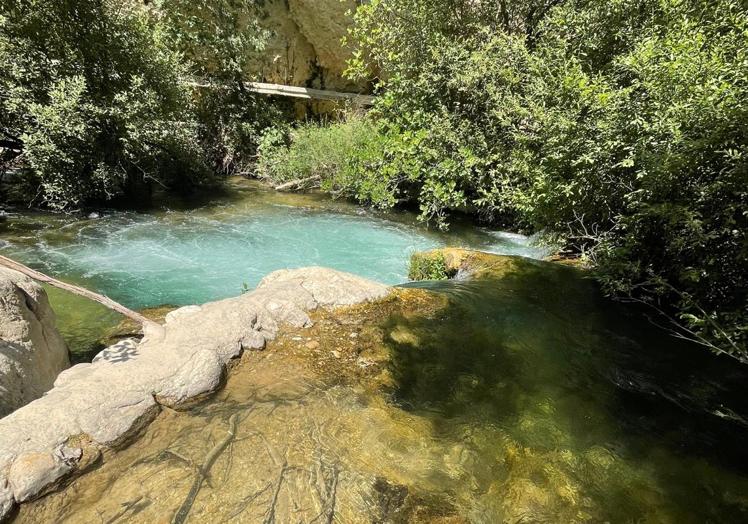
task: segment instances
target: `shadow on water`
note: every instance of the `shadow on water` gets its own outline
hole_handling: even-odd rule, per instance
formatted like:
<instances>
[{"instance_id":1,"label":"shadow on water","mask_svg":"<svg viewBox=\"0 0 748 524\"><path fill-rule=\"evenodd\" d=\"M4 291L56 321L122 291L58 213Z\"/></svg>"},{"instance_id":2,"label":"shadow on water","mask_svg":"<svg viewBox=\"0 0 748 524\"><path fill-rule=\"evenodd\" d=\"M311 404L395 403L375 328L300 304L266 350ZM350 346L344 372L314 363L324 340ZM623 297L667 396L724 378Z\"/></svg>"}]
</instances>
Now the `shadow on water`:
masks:
<instances>
[{"instance_id":1,"label":"shadow on water","mask_svg":"<svg viewBox=\"0 0 748 524\"><path fill-rule=\"evenodd\" d=\"M733 476L743 478L748 472L748 369L727 358L718 358L699 347L674 338L644 320L642 312L602 298L593 282L571 269L528 260L511 273L497 280L430 282L409 285L446 294L449 304L438 319L392 317L387 323L394 381L393 400L404 408L432 420L444 439L460 441L477 428L494 427L497 440L507 439L553 463L552 455L563 449L575 457L573 464L560 467L588 493L598 495L614 521L635 516L632 504L645 504L642 492L653 491L672 509L698 519L745 520L745 505L733 507L730 497ZM589 457L600 450L627 466L616 473L617 479ZM506 453L506 442L482 442L480 454ZM541 468L530 475L546 476L533 482L552 490L555 480ZM491 473L492 478L512 478L500 460ZM637 478L647 470L648 480Z\"/></svg>"}]
</instances>

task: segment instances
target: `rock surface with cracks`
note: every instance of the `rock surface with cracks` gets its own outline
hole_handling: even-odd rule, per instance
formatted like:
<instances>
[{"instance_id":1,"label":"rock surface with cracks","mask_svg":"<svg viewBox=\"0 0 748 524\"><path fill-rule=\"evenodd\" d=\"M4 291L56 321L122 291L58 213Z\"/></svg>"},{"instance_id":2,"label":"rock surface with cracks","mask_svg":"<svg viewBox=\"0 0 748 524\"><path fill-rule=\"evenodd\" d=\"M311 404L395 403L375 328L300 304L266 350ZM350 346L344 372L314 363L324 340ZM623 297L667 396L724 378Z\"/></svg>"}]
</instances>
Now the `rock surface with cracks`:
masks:
<instances>
[{"instance_id":1,"label":"rock surface with cracks","mask_svg":"<svg viewBox=\"0 0 748 524\"><path fill-rule=\"evenodd\" d=\"M212 393L221 385L227 364L247 349L262 349L266 341L274 338L281 322L300 327L312 325L307 312L319 307L330 308L381 298L388 294L389 287L345 273L316 267L303 269L278 271L265 278L255 291L236 298L178 310L171 315L164 327L149 327L140 343L125 341L105 350L90 364L80 364L62 373L46 395L0 420L0 520L9 513L15 503L31 500L55 488L61 481L96 461L102 449L117 447L135 435L157 415L161 405L178 408Z\"/></svg>"},{"instance_id":2,"label":"rock surface with cracks","mask_svg":"<svg viewBox=\"0 0 748 524\"><path fill-rule=\"evenodd\" d=\"M61 371L69 366L68 350L63 339L55 325L55 316L49 304L47 296L43 288L29 278L13 270L0 267L0 418L41 396L52 387L56 377Z\"/></svg>"}]
</instances>

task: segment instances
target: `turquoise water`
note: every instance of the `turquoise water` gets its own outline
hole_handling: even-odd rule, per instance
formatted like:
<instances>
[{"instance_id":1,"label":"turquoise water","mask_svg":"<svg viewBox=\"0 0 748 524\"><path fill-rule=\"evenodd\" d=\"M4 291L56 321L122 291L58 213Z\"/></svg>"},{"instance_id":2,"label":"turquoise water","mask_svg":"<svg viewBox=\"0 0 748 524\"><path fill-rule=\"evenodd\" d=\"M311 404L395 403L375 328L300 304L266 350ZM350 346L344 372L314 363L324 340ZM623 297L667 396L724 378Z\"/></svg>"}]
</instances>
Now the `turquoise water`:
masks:
<instances>
[{"instance_id":1,"label":"turquoise water","mask_svg":"<svg viewBox=\"0 0 748 524\"><path fill-rule=\"evenodd\" d=\"M0 251L50 275L78 283L104 294L132 308L152 307L164 304L181 305L200 303L238 295L246 287L252 288L267 274L278 269L322 265L353 273L389 284L406 282L408 258L412 252L447 245L470 247L499 253L539 256L544 252L530 246L526 237L458 225L448 234L426 229L407 213L375 213L314 195L285 195L267 191L259 185L244 181L236 182L233 193L195 207L170 208L148 213L119 212L88 220L40 215L11 220L2 236L5 242Z\"/></svg>"}]
</instances>

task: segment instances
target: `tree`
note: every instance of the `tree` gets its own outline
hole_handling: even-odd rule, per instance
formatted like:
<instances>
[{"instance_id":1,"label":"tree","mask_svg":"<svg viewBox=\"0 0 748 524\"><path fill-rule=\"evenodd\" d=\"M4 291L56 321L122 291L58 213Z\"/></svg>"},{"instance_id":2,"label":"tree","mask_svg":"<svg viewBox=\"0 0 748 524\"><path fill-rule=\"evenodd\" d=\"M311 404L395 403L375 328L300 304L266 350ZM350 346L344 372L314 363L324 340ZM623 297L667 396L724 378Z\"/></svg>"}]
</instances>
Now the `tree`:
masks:
<instances>
[{"instance_id":1,"label":"tree","mask_svg":"<svg viewBox=\"0 0 748 524\"><path fill-rule=\"evenodd\" d=\"M192 78L213 88L195 90L196 108L201 125L201 140L214 167L223 173L241 170L254 159L262 130L280 118L280 112L264 98L247 90L245 83L253 78L252 66L264 49L268 34L259 24L259 18L262 14L262 4L253 0L220 0L209 2L190 0L161 0L155 4L167 29L170 45L186 58Z\"/></svg>"},{"instance_id":2,"label":"tree","mask_svg":"<svg viewBox=\"0 0 748 524\"><path fill-rule=\"evenodd\" d=\"M182 82L184 72L179 55L167 48L161 26L151 24L146 14L133 4L103 0L1 0L0 7L0 88L5 95L0 99L0 128L4 136L21 144L24 158L39 186L39 195L45 203L56 209L69 209L92 201L107 200L123 195L134 195L154 182L164 186L187 187L211 179L202 160L196 139L197 124L190 112L191 102Z\"/></svg>"},{"instance_id":3,"label":"tree","mask_svg":"<svg viewBox=\"0 0 748 524\"><path fill-rule=\"evenodd\" d=\"M374 109L385 144L381 162L374 167L386 178L393 202L407 198L418 202L424 219L444 225L451 210L476 212L489 221L553 235L592 260L605 289L612 294L647 303L657 309L677 334L696 340L714 350L748 360L748 139L748 45L748 11L741 0L636 0L496 1L375 0L358 8L351 37L358 47L349 73L379 78L382 93ZM355 181L373 175L365 164L360 172L338 182L355 194Z\"/></svg>"}]
</instances>

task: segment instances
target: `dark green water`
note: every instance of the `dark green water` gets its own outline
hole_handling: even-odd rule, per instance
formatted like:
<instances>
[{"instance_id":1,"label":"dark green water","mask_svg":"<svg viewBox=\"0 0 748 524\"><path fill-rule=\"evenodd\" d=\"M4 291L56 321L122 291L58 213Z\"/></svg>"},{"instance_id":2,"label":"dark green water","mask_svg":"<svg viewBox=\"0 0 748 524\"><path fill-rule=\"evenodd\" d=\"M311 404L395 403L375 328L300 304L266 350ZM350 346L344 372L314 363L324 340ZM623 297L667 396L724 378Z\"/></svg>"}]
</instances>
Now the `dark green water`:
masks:
<instances>
[{"instance_id":1,"label":"dark green water","mask_svg":"<svg viewBox=\"0 0 748 524\"><path fill-rule=\"evenodd\" d=\"M440 320L391 318L390 328L411 332L417 344L391 341L396 382L393 400L403 408L433 421L442 439L461 442L481 458L476 474L479 491L499 485L515 508L527 506L527 522L561 522L581 520L578 512L588 504L591 521L630 522L748 522L748 371L745 366L666 335L647 321L643 311L618 306L600 297L593 283L571 269L528 261L522 269L499 280L425 283L416 285L448 296L450 306ZM505 456L508 446L522 457L515 462L485 458ZM492 522L490 510L479 521ZM516 482L519 494L507 488Z\"/></svg>"}]
</instances>

